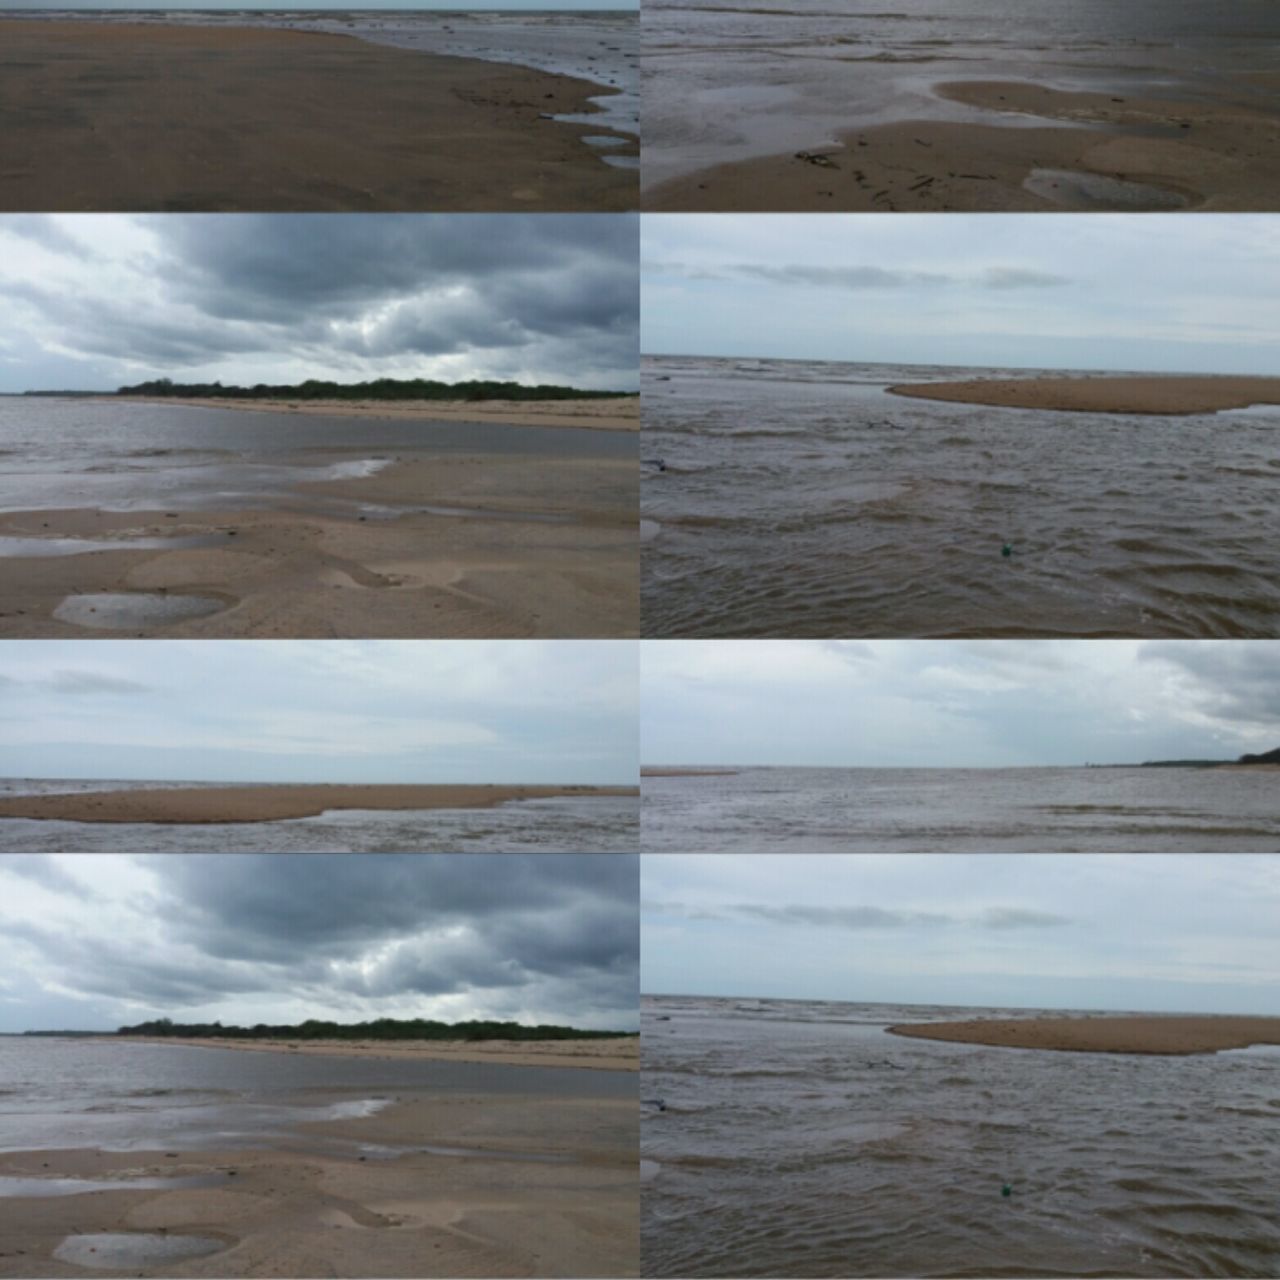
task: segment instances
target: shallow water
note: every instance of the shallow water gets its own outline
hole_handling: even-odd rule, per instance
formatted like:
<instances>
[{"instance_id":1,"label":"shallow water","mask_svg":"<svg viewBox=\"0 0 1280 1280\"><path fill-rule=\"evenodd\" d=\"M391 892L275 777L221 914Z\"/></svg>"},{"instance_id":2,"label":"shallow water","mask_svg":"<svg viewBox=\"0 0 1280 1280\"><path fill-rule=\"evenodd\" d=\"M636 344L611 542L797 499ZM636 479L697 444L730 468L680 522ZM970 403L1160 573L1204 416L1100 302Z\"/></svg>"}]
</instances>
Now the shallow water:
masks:
<instances>
[{"instance_id":1,"label":"shallow water","mask_svg":"<svg viewBox=\"0 0 1280 1280\"><path fill-rule=\"evenodd\" d=\"M141 627L162 625L188 619L209 616L225 608L227 602L216 598L163 593L132 592L128 593L85 593L66 597L53 611L53 616L59 620L89 629L130 630Z\"/></svg>"},{"instance_id":2,"label":"shallow water","mask_svg":"<svg viewBox=\"0 0 1280 1280\"><path fill-rule=\"evenodd\" d=\"M1069 5L1050 0L841 0L646 0L643 9L645 55L642 76L645 128L643 182L647 185L719 163L833 144L843 130L907 119L971 120L1013 127L1044 122L978 111L936 97L933 85L951 80L1024 79L1067 90L1105 90L1183 98L1205 96L1273 108L1265 88L1240 81L1240 73L1273 69L1280 44L1280 10L1269 0L1123 0L1074 0Z\"/></svg>"},{"instance_id":3,"label":"shallow water","mask_svg":"<svg viewBox=\"0 0 1280 1280\"><path fill-rule=\"evenodd\" d=\"M1277 773L1270 771L1132 767L1126 768L907 769L832 769L750 768L725 776L644 777L640 842L644 851L739 853L803 851L934 852L1275 852L1280 850L1280 807L1277 803Z\"/></svg>"},{"instance_id":4,"label":"shallow water","mask_svg":"<svg viewBox=\"0 0 1280 1280\"><path fill-rule=\"evenodd\" d=\"M120 850L166 852L634 852L639 846L639 802L636 797L561 797L516 801L486 809L442 809L418 811L334 810L315 817L274 822L182 825L168 824L94 823L0 818L0 850L26 852L107 852ZM0 779L0 795L65 793L101 790L185 787L213 784L170 782Z\"/></svg>"},{"instance_id":5,"label":"shallow water","mask_svg":"<svg viewBox=\"0 0 1280 1280\"><path fill-rule=\"evenodd\" d=\"M307 1129L307 1125L362 1118L412 1094L515 1094L543 1097L628 1097L637 1087L632 1073L550 1067L522 1067L485 1063L402 1061L121 1042L109 1037L77 1038L0 1036L0 1151L83 1149L130 1151L251 1148L321 1150L388 1158L422 1146L388 1146L384 1136L374 1145ZM439 1154L465 1154L442 1149Z\"/></svg>"},{"instance_id":6,"label":"shallow water","mask_svg":"<svg viewBox=\"0 0 1280 1280\"><path fill-rule=\"evenodd\" d=\"M642 1188L643 1274L654 1276L1274 1276L1280 1268L1280 1223L1273 1205L1280 1173L1280 1055L1223 1054L1165 1058L998 1049L894 1037L883 1030L888 1023L1046 1012L767 1000L644 998L642 1096L663 1098L667 1110L642 1109L642 1151L651 1171Z\"/></svg>"},{"instance_id":7,"label":"shallow water","mask_svg":"<svg viewBox=\"0 0 1280 1280\"><path fill-rule=\"evenodd\" d=\"M1053 412L928 401L887 394L890 384L1011 375L1009 370L666 357L645 360L642 457L663 459L666 469L642 468L641 507L650 534L642 540L644 635L652 637L820 637L1073 636L1272 637L1280 630L1280 557L1275 492L1280 479L1280 406L1232 415L1151 416Z\"/></svg>"},{"instance_id":8,"label":"shallow water","mask_svg":"<svg viewBox=\"0 0 1280 1280\"><path fill-rule=\"evenodd\" d=\"M361 503L306 492L309 483L362 478L393 464L399 456L491 454L563 458L634 458L635 433L474 422L437 422L213 409L182 405L117 403L112 400L0 396L0 512L92 507L116 511L219 509L278 506L348 515L366 514Z\"/></svg>"},{"instance_id":9,"label":"shallow water","mask_svg":"<svg viewBox=\"0 0 1280 1280\"><path fill-rule=\"evenodd\" d=\"M66 1237L53 1252L54 1257L81 1267L116 1270L149 1267L213 1254L227 1247L227 1242L211 1237L136 1232L79 1234Z\"/></svg>"}]
</instances>

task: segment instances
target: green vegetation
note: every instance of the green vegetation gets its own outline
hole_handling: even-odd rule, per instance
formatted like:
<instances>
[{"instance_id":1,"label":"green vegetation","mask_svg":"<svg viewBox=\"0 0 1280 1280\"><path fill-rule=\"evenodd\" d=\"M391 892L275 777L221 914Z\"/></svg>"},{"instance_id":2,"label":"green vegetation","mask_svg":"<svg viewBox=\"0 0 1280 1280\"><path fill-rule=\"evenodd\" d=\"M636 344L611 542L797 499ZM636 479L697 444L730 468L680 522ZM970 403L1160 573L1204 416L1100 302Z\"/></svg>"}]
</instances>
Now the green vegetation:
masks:
<instances>
[{"instance_id":1,"label":"green vegetation","mask_svg":"<svg viewBox=\"0 0 1280 1280\"><path fill-rule=\"evenodd\" d=\"M608 399L631 398L639 393L614 391L595 391L547 384L528 386L513 382L475 381L451 383L425 379L400 380L384 378L356 384L311 380L295 385L258 384L252 387L225 386L219 382L208 384L182 384L163 378L116 390L116 395L185 398L324 400L449 400L480 401L497 399L519 401L577 399Z\"/></svg>"},{"instance_id":2,"label":"green vegetation","mask_svg":"<svg viewBox=\"0 0 1280 1280\"><path fill-rule=\"evenodd\" d=\"M224 1026L219 1022L208 1024L181 1024L162 1018L117 1030L116 1035L198 1038L321 1040L572 1040L610 1038L640 1034L635 1032L593 1031L553 1025L528 1026L512 1022L474 1021L451 1023L421 1019L382 1019L356 1024L311 1020L295 1025L258 1024L251 1028Z\"/></svg>"}]
</instances>

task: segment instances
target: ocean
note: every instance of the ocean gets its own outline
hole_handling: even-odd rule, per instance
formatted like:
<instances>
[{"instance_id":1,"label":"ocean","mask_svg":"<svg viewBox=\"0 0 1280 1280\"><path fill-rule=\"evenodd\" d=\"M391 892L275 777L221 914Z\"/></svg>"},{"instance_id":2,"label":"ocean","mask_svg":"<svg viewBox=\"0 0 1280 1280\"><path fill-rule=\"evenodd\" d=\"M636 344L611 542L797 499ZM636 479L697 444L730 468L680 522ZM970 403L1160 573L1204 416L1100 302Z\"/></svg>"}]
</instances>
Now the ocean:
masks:
<instances>
[{"instance_id":1,"label":"ocean","mask_svg":"<svg viewBox=\"0 0 1280 1280\"><path fill-rule=\"evenodd\" d=\"M437 809L420 811L338 810L310 818L266 822L191 824L82 823L57 820L0 819L0 851L19 852L219 852L635 852L638 843L639 801L633 797L591 796L520 800L485 809ZM33 779L0 779L0 795L66 793L101 790L146 789L219 785L185 782Z\"/></svg>"},{"instance_id":2,"label":"ocean","mask_svg":"<svg viewBox=\"0 0 1280 1280\"><path fill-rule=\"evenodd\" d=\"M1168 1058L1000 1049L894 1037L883 1029L894 1022L1043 1014L1051 1011L654 996L643 999L642 1098L664 1102L642 1108L642 1273L648 1276L1088 1277L1275 1276L1280 1269L1280 1222L1274 1206L1280 1176L1280 1049L1272 1047Z\"/></svg>"},{"instance_id":3,"label":"ocean","mask_svg":"<svg viewBox=\"0 0 1280 1280\"><path fill-rule=\"evenodd\" d=\"M634 433L471 422L437 422L213 409L177 404L144 404L80 398L0 397L0 511L94 508L124 511L260 508L288 504L289 509L342 516L388 517L413 510L306 493L308 483L360 479L393 464L399 450L411 456L489 454L574 458L634 458L636 445Z\"/></svg>"},{"instance_id":4,"label":"ocean","mask_svg":"<svg viewBox=\"0 0 1280 1280\"><path fill-rule=\"evenodd\" d=\"M1277 774L1271 770L1116 767L973 769L848 769L748 768L722 776L647 776L642 779L641 846L645 852L1025 852L1280 852L1280 808L1277 804Z\"/></svg>"},{"instance_id":5,"label":"ocean","mask_svg":"<svg viewBox=\"0 0 1280 1280\"><path fill-rule=\"evenodd\" d=\"M306 1124L366 1116L410 1094L515 1094L533 1097L634 1097L635 1077L628 1072L473 1063L384 1060L123 1042L107 1037L80 1038L4 1036L0 1039L0 1151L96 1148L115 1151L245 1147L371 1155L403 1154L403 1150L371 1148L329 1135L307 1135Z\"/></svg>"},{"instance_id":6,"label":"ocean","mask_svg":"<svg viewBox=\"0 0 1280 1280\"><path fill-rule=\"evenodd\" d=\"M1037 636L1272 637L1280 630L1275 494L1280 477L1280 407L1174 417L1052 412L936 402L889 395L891 383L1062 372L664 356L645 360L642 457L666 463L642 469L643 633L648 637L1032 637Z\"/></svg>"},{"instance_id":7,"label":"ocean","mask_svg":"<svg viewBox=\"0 0 1280 1280\"><path fill-rule=\"evenodd\" d=\"M946 119L991 122L992 116L936 98L931 87L950 80L1021 79L1067 90L1103 90L1184 99L1207 98L1274 110L1273 91L1248 77L1274 69L1280 45L1280 8L1270 0L1092 0L891 0L791 0L645 0L643 90L645 133L643 181L647 185L722 163L833 144L844 130L908 119ZM998 122L1016 128L1019 122L1002 115Z\"/></svg>"}]
</instances>

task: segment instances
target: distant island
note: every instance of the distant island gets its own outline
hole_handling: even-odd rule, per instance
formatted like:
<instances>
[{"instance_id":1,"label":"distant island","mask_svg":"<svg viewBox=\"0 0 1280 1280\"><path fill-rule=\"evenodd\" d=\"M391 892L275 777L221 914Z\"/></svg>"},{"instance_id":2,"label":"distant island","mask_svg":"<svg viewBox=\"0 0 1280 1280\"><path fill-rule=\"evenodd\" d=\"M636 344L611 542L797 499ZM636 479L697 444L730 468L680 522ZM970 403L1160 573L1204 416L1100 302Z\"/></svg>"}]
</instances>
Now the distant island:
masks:
<instances>
[{"instance_id":1,"label":"distant island","mask_svg":"<svg viewBox=\"0 0 1280 1280\"><path fill-rule=\"evenodd\" d=\"M31 390L22 395L58 397L106 395L184 399L289 400L412 401L434 400L463 401L618 400L638 397L638 392L584 389L550 384L527 385L508 381L470 381L453 383L427 379L381 379L351 384L310 379L298 384L239 386L214 383L185 384L162 378L106 392Z\"/></svg>"},{"instance_id":2,"label":"distant island","mask_svg":"<svg viewBox=\"0 0 1280 1280\"><path fill-rule=\"evenodd\" d=\"M221 1038L242 1040L265 1039L370 1041L374 1040L520 1041L613 1039L640 1035L636 1032L582 1030L567 1026L542 1024L530 1026L513 1022L475 1021L449 1023L433 1020L384 1018L352 1025L312 1019L296 1025L257 1024L253 1027L225 1026L219 1022L208 1024L183 1024L163 1018L117 1029L115 1035L211 1039Z\"/></svg>"},{"instance_id":3,"label":"distant island","mask_svg":"<svg viewBox=\"0 0 1280 1280\"><path fill-rule=\"evenodd\" d=\"M1162 768L1191 767L1209 768L1216 767L1226 767L1236 765L1280 765L1280 747L1267 752L1241 755L1234 761L1199 759L1186 759L1151 761L1143 762L1142 767Z\"/></svg>"}]
</instances>

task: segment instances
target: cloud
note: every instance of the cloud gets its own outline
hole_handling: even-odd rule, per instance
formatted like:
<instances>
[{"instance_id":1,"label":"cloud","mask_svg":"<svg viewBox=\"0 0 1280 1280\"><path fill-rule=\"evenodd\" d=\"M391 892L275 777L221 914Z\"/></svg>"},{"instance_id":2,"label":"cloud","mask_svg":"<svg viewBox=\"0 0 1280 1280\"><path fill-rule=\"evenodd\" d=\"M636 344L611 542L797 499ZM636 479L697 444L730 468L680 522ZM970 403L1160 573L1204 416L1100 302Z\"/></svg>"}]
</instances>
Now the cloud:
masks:
<instances>
[{"instance_id":1,"label":"cloud","mask_svg":"<svg viewBox=\"0 0 1280 1280\"><path fill-rule=\"evenodd\" d=\"M1051 272L1012 266L991 266L975 272L948 272L863 265L833 266L795 264L736 263L719 266L699 266L682 262L649 260L645 268L654 275L667 274L697 279L730 279L735 277L780 285L853 290L902 290L966 288L1005 290L1055 288L1072 284L1072 279Z\"/></svg>"},{"instance_id":2,"label":"cloud","mask_svg":"<svg viewBox=\"0 0 1280 1280\"><path fill-rule=\"evenodd\" d=\"M703 920L749 919L789 927L851 930L890 930L916 928L969 927L999 930L1008 929L1054 927L1071 923L1067 917L1053 913L1007 906L992 906L973 913L952 913L863 905L833 907L802 905L735 904L717 908L649 899L642 905L645 913Z\"/></svg>"},{"instance_id":3,"label":"cloud","mask_svg":"<svg viewBox=\"0 0 1280 1280\"><path fill-rule=\"evenodd\" d=\"M141 682L87 669L70 669L62 668L51 673L47 682L49 688L58 693L74 695L87 694L133 694L150 692L149 687Z\"/></svg>"}]
</instances>

